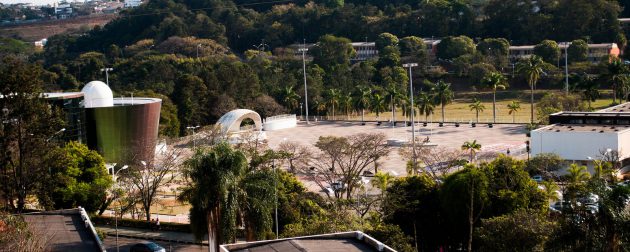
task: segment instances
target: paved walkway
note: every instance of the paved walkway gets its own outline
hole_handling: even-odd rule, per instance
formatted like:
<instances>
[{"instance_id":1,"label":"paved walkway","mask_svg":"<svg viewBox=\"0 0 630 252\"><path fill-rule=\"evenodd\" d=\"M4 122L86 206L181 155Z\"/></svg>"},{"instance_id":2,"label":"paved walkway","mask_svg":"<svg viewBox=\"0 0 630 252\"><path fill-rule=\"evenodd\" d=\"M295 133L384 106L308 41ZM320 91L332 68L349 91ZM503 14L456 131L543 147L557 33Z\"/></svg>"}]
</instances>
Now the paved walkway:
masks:
<instances>
[{"instance_id":1,"label":"paved walkway","mask_svg":"<svg viewBox=\"0 0 630 252\"><path fill-rule=\"evenodd\" d=\"M168 231L155 231L143 229L124 227L118 226L118 236L120 237L135 238L148 240L161 241L167 241L180 243L193 244L200 244L200 242L195 241L193 234L189 233ZM108 239L115 239L116 231L114 227L108 226L95 226L104 232L108 235ZM207 239L204 239L203 244L207 245Z\"/></svg>"}]
</instances>

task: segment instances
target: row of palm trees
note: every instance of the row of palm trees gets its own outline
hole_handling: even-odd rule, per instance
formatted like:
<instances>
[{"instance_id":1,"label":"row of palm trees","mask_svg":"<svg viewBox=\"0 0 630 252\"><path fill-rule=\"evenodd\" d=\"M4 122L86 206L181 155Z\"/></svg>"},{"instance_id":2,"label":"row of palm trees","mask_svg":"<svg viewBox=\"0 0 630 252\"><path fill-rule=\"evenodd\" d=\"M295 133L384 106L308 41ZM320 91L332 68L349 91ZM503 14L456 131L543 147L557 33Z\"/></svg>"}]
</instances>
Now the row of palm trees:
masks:
<instances>
[{"instance_id":1,"label":"row of palm trees","mask_svg":"<svg viewBox=\"0 0 630 252\"><path fill-rule=\"evenodd\" d=\"M314 100L314 109L319 117L325 111L332 113L332 119L336 120L336 112L343 111L349 119L350 111L361 111L361 118L364 122L365 110L370 110L378 116L390 108L394 122L396 107L403 107L403 115L409 116L408 112L409 100L405 89L390 85L384 88L376 86L359 86L352 92L344 92L336 88L329 89L326 93L324 100ZM450 84L440 80L434 83L428 82L429 90L419 92L414 107L414 114L417 108L420 115L425 115L425 119L434 112L436 106L440 106L441 112L441 121L445 122L445 106L453 102L454 94ZM518 72L526 79L531 91L530 101L531 105L531 122L534 123L534 92L537 82L544 73L545 65L544 61L539 56L533 56L518 63ZM505 90L508 86L507 78L499 72L491 72L482 79L481 85L492 91L493 97L493 122L496 122L496 90ZM292 86L286 86L282 91L282 102L291 111L295 111L298 107L300 97ZM614 83L624 83L626 74L615 74L610 77ZM481 112L485 107L476 99L470 106L471 110ZM517 103L513 102L508 106L514 122L514 113L520 108ZM608 72L624 73L618 65L612 64ZM584 92L594 93L592 88ZM621 85L613 85L614 88Z\"/></svg>"}]
</instances>

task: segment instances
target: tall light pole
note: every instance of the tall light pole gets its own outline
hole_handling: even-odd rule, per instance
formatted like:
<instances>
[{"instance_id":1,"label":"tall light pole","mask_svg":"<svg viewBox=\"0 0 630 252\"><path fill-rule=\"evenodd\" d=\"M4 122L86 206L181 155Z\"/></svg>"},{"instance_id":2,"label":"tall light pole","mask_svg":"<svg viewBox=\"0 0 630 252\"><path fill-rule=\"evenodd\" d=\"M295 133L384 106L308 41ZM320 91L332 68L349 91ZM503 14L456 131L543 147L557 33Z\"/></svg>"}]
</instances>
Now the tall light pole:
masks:
<instances>
[{"instance_id":1,"label":"tall light pole","mask_svg":"<svg viewBox=\"0 0 630 252\"><path fill-rule=\"evenodd\" d=\"M412 152L413 156L412 165L412 174L410 175L414 175L416 171L416 158L415 137L415 125L414 114L415 108L413 96L413 87L412 68L418 66L418 64L416 63L406 63L408 64L403 64L403 67L405 67L409 68L410 93L411 122L412 132Z\"/></svg>"},{"instance_id":2,"label":"tall light pole","mask_svg":"<svg viewBox=\"0 0 630 252\"><path fill-rule=\"evenodd\" d=\"M111 68L104 68L100 69L101 72L105 72L106 78L106 83L108 87L109 85L108 77L108 73L109 71L113 71L115 69Z\"/></svg>"},{"instance_id":3,"label":"tall light pole","mask_svg":"<svg viewBox=\"0 0 630 252\"><path fill-rule=\"evenodd\" d=\"M568 48L570 44L571 46L571 42L567 42L563 43L565 47L565 91L567 95L569 92L568 74Z\"/></svg>"},{"instance_id":4,"label":"tall light pole","mask_svg":"<svg viewBox=\"0 0 630 252\"><path fill-rule=\"evenodd\" d=\"M306 123L309 124L308 113L309 112L308 105L307 83L305 64L305 54L308 50L305 45L305 42L303 46L303 47L299 49L299 52L302 52L303 69L304 85L304 89L305 95L304 93L305 103L304 101L305 107Z\"/></svg>"},{"instance_id":5,"label":"tall light pole","mask_svg":"<svg viewBox=\"0 0 630 252\"><path fill-rule=\"evenodd\" d=\"M200 57L199 56L199 48L203 45L199 44L198 44L196 48L196 58Z\"/></svg>"},{"instance_id":6,"label":"tall light pole","mask_svg":"<svg viewBox=\"0 0 630 252\"><path fill-rule=\"evenodd\" d=\"M199 125L195 126L190 126L186 127L187 129L192 130L193 142L193 149L197 148L196 147L195 128L196 129L200 127Z\"/></svg>"},{"instance_id":7,"label":"tall light pole","mask_svg":"<svg viewBox=\"0 0 630 252\"><path fill-rule=\"evenodd\" d=\"M118 185L117 180L117 173L128 168L128 165L124 165L122 168L117 171L115 171L115 164L112 168L112 177L114 181L116 189L117 189ZM116 243L116 250L117 252L119 251L118 234L118 230L117 219L118 221L117 215L116 208L114 208L115 222ZM120 206L119 205L120 211L122 210ZM117 193L116 190L115 193Z\"/></svg>"},{"instance_id":8,"label":"tall light pole","mask_svg":"<svg viewBox=\"0 0 630 252\"><path fill-rule=\"evenodd\" d=\"M274 173L275 176L274 181L274 188L275 206L275 210L274 208L275 214L275 227L276 239L280 238L279 237L278 230L278 206L277 187L277 183L278 177L274 159L273 161L272 159L272 166Z\"/></svg>"}]
</instances>

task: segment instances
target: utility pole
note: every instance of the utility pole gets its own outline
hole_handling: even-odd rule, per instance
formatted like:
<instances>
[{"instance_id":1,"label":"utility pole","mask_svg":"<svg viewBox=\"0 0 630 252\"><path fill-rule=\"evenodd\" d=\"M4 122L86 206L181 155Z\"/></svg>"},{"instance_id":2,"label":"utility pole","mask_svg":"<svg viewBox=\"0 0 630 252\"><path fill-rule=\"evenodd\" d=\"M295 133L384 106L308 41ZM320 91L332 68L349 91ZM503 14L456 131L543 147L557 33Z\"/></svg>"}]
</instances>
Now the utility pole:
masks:
<instances>
[{"instance_id":1,"label":"utility pole","mask_svg":"<svg viewBox=\"0 0 630 252\"><path fill-rule=\"evenodd\" d=\"M309 124L309 117L308 100L307 85L307 81L305 65L305 53L309 50L306 48L305 41L304 39L303 46L303 47L299 49L299 52L302 52L303 69L304 85L304 93L305 103L304 101L305 107L306 123Z\"/></svg>"},{"instance_id":2,"label":"utility pole","mask_svg":"<svg viewBox=\"0 0 630 252\"><path fill-rule=\"evenodd\" d=\"M195 126L189 126L186 128L192 130L193 142L193 151L196 147L196 142L195 133L195 129L199 128L200 126L199 125Z\"/></svg>"},{"instance_id":3,"label":"utility pole","mask_svg":"<svg viewBox=\"0 0 630 252\"><path fill-rule=\"evenodd\" d=\"M564 43L565 47L565 91L567 95L569 94L569 90L568 75L568 48L570 44L571 46L571 42L566 42Z\"/></svg>"},{"instance_id":4,"label":"utility pole","mask_svg":"<svg viewBox=\"0 0 630 252\"><path fill-rule=\"evenodd\" d=\"M111 68L104 68L100 69L101 72L105 72L106 78L106 83L108 87L109 85L108 77L108 73L109 71L113 71L115 69Z\"/></svg>"},{"instance_id":5,"label":"utility pole","mask_svg":"<svg viewBox=\"0 0 630 252\"><path fill-rule=\"evenodd\" d=\"M417 156L416 158L415 136L415 127L414 112L415 108L413 96L413 87L412 68L418 66L418 64L416 63L406 63L408 64L403 64L403 67L405 67L409 68L410 93L411 122L412 132L412 153L413 157L412 164L412 174L410 175L414 175L416 171L416 162Z\"/></svg>"}]
</instances>

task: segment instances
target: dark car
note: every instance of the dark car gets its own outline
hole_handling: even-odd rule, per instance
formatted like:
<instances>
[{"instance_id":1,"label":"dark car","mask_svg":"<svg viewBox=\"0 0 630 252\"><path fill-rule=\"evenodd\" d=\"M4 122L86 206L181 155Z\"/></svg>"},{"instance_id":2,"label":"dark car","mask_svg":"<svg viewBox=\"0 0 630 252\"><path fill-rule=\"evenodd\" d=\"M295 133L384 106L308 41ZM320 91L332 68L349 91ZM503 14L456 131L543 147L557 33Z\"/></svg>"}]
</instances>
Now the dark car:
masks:
<instances>
[{"instance_id":1,"label":"dark car","mask_svg":"<svg viewBox=\"0 0 630 252\"><path fill-rule=\"evenodd\" d=\"M131 247L130 252L166 252L166 250L162 247L155 243L151 242L145 242L147 243L142 243L136 244Z\"/></svg>"}]
</instances>

